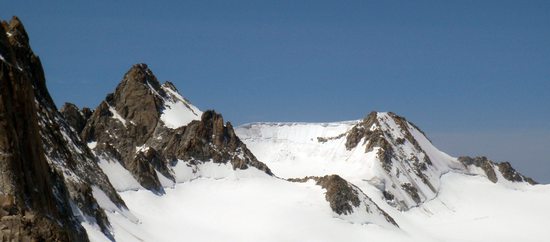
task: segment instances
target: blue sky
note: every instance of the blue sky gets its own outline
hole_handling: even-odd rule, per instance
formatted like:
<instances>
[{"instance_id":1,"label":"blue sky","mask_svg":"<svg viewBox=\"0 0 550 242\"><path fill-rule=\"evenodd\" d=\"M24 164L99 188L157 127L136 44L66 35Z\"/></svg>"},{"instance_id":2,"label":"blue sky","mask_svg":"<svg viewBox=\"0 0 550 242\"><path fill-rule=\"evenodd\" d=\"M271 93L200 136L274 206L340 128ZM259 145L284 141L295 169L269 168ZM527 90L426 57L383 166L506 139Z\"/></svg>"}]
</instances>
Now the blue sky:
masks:
<instances>
[{"instance_id":1,"label":"blue sky","mask_svg":"<svg viewBox=\"0 0 550 242\"><path fill-rule=\"evenodd\" d=\"M408 118L427 132L437 146L453 155L485 155L498 160L510 160L521 171L543 182L550 182L550 35L550 1L193 1L52 1L4 0L0 12L0 17L5 20L16 14L22 19L30 36L33 49L42 58L50 91L58 105L70 100L78 105L95 107L114 88L128 68L135 63L146 62L160 80L170 80L195 104L203 109L214 108L235 124L258 121L336 121L362 118L372 110L395 112Z\"/></svg>"}]
</instances>

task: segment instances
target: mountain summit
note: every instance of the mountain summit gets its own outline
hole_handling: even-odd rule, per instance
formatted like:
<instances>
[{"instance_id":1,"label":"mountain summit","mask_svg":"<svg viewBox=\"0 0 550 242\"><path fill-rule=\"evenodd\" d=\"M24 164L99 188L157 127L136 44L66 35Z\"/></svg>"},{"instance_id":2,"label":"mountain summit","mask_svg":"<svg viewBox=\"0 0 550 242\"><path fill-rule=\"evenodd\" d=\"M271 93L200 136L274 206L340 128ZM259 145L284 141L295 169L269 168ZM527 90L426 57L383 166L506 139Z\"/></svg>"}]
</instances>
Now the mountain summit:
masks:
<instances>
[{"instance_id":1,"label":"mountain summit","mask_svg":"<svg viewBox=\"0 0 550 242\"><path fill-rule=\"evenodd\" d=\"M135 64L128 70L116 88L95 109L81 108L68 102L58 110L49 94L40 60L30 48L28 35L18 18L14 18L9 22L2 22L0 38L0 237L2 241L246 241L500 241L540 241L550 237L547 227L549 216L550 186L541 185L516 171L508 162L498 163L483 157L452 157L437 149L419 128L404 118L390 112L372 112L362 120L328 123L252 123L235 128L214 110L202 111L185 99L171 82L161 84L146 64Z\"/></svg>"},{"instance_id":2,"label":"mountain summit","mask_svg":"<svg viewBox=\"0 0 550 242\"><path fill-rule=\"evenodd\" d=\"M527 182L534 185L533 180L520 174L511 167L509 163L495 163L484 158L452 157L438 150L418 127L404 118L390 112L372 112L362 120L333 123L256 123L243 125L237 129L237 133L258 157L272 167L275 173L284 177L293 178L300 176L337 174L364 188L372 186L377 188L389 204L401 210L407 210L434 198L440 190L440 177L447 173L452 172L486 177L492 182Z\"/></svg>"},{"instance_id":3,"label":"mountain summit","mask_svg":"<svg viewBox=\"0 0 550 242\"><path fill-rule=\"evenodd\" d=\"M46 88L44 75L39 58L31 50L26 32L18 18L14 17L9 23L1 22L4 30L0 32L0 165L2 172L0 179L2 183L0 194L2 206L0 210L1 221L0 234L3 240L18 241L88 241L82 222L94 224L108 237L113 237L109 229L110 224L100 204L106 202L112 204L114 209L122 213L127 210L125 205L97 164L95 157L59 113ZM103 194L102 200L97 200L94 194Z\"/></svg>"},{"instance_id":4,"label":"mountain summit","mask_svg":"<svg viewBox=\"0 0 550 242\"><path fill-rule=\"evenodd\" d=\"M200 176L202 164L206 162L223 163L230 163L233 169L246 169L250 167L264 171L267 175L271 175L269 168L255 158L234 133L232 126L229 122L225 123L221 115L213 111L202 112L181 95L172 83L168 82L161 85L146 64L135 64L124 76L114 93L108 95L92 113L81 132L82 139L88 142L89 146L101 159L103 164L118 164L127 169L142 187L163 194L164 187ZM118 190L130 189L114 183ZM187 166L190 172L182 171Z\"/></svg>"}]
</instances>

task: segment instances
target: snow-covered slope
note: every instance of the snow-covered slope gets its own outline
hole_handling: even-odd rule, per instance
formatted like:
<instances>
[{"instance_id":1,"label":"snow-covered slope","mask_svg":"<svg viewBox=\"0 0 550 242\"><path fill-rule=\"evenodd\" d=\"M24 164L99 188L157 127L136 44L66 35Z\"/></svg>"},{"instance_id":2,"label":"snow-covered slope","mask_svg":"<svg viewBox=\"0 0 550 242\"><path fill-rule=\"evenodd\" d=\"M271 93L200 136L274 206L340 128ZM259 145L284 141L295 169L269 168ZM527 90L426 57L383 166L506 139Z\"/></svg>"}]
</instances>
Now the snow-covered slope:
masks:
<instances>
[{"instance_id":1,"label":"snow-covered slope","mask_svg":"<svg viewBox=\"0 0 550 242\"><path fill-rule=\"evenodd\" d=\"M221 115L213 111L201 111L180 95L172 83L160 84L146 64L138 64L131 67L113 94L107 95L106 99L89 116L70 105L64 108L67 118L77 127L83 119L85 124L81 131L82 138L88 142L88 146L99 159L98 164L122 197L131 196L124 200L130 202L136 194L143 196L142 203L129 209L141 223L133 221L106 206L107 213L111 222L115 221L113 234L120 242L136 238L154 241L174 241L169 235L158 236L160 228L174 228L173 221L162 219L166 217L183 217L194 221L187 210L215 210L208 194L202 197L192 193L205 207L188 206L178 202L188 200L182 189L193 191L191 184L214 184L225 190L227 182L232 187L242 185L242 189L235 191L235 198L250 200L250 208L260 206L268 210L274 209L283 210L297 206L307 211L309 204L314 204L319 213L329 224L333 220L356 224L371 224L376 227L394 230L398 227L394 220L357 187L338 176L312 177L313 185L308 180L288 181L274 176L269 168L255 157L235 134L231 123L224 121ZM313 188L315 197L312 201L288 197L289 193ZM262 196L280 197L275 208L265 207ZM242 217L250 216L247 209L229 204L227 208L240 213ZM266 190L262 193L258 192L258 187L247 186L247 181L255 181L264 184ZM170 211L157 211L148 209L169 202ZM226 196L234 189L220 194L219 204L232 200ZM238 217L231 224L245 224L249 222ZM204 215L222 221L218 214ZM105 239L98 233L91 233L95 239ZM175 230L167 234L177 234L181 230ZM152 223L148 219L161 220ZM202 218L194 217L198 222Z\"/></svg>"},{"instance_id":2,"label":"snow-covered slope","mask_svg":"<svg viewBox=\"0 0 550 242\"><path fill-rule=\"evenodd\" d=\"M169 128L175 129L184 126L188 124L194 120L200 120L202 113L198 108L193 105L179 93L173 84L169 82L162 84L162 90L164 90L166 94L164 98L164 106L162 112L161 119L165 125Z\"/></svg>"},{"instance_id":3,"label":"snow-covered slope","mask_svg":"<svg viewBox=\"0 0 550 242\"><path fill-rule=\"evenodd\" d=\"M245 125L237 130L248 146L238 137L230 123L214 111L202 112L183 97L171 83L160 84L145 64L134 65L126 74L114 93L108 95L95 110L67 104L58 111L47 90L41 64L28 45L28 37L18 18L3 23L0 32L0 194L0 239L9 241L332 241L546 241L550 236L548 225L550 214L550 185L538 185L513 169L509 163L495 163L484 157L451 157L435 148L415 125L392 113L372 113L363 120L320 124L294 123L264 123ZM272 166L273 170L256 158L255 154Z\"/></svg>"},{"instance_id":4,"label":"snow-covered slope","mask_svg":"<svg viewBox=\"0 0 550 242\"><path fill-rule=\"evenodd\" d=\"M325 201L325 191L312 180L305 183L291 183L266 177L247 175L218 179L202 178L167 189L165 195L157 196L145 190L129 191L120 193L130 209L141 221L137 224L133 224L117 214L109 214L116 241L178 241L183 238L190 241L240 241L297 241L348 241L452 242L485 242L489 241L510 242L541 242L550 237L550 232L547 228L550 209L547 204L550 200L550 185L526 186L513 190L501 184L491 182L483 177L450 173L442 177L441 191L436 199L426 202L420 207L404 212L399 211L379 200L379 204L395 218L400 228L390 228L368 223L351 223L334 214ZM93 241L106 241L104 237Z\"/></svg>"},{"instance_id":5,"label":"snow-covered slope","mask_svg":"<svg viewBox=\"0 0 550 242\"><path fill-rule=\"evenodd\" d=\"M501 174L501 183L507 180L502 174L502 166L489 161L477 162L454 158L438 150L415 125L392 113L374 112L362 120L332 123L256 123L243 125L236 129L237 134L256 156L270 166L274 173L286 178L301 177L312 175L319 176L337 174L357 185L363 190L373 185L382 193L387 202L402 210L409 209L435 197L440 189L440 176L452 171L460 173L486 176L496 182L492 177ZM518 174L516 181L532 181Z\"/></svg>"}]
</instances>

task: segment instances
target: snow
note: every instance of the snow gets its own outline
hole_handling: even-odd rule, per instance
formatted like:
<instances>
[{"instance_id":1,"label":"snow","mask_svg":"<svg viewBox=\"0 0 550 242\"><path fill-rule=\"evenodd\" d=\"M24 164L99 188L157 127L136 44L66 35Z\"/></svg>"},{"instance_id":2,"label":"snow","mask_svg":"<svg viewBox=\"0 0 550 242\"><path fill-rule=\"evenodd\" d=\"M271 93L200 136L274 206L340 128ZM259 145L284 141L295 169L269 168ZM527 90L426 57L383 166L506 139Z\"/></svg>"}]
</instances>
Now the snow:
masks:
<instances>
[{"instance_id":1,"label":"snow","mask_svg":"<svg viewBox=\"0 0 550 242\"><path fill-rule=\"evenodd\" d=\"M92 150L95 149L96 145L97 147L97 142L93 141L86 144L88 145L86 146L90 147L88 148Z\"/></svg>"},{"instance_id":2,"label":"snow","mask_svg":"<svg viewBox=\"0 0 550 242\"><path fill-rule=\"evenodd\" d=\"M189 102L178 93L167 86L163 85L162 88L171 97L164 100L164 109L161 115L161 120L165 123L166 127L174 129L184 126L188 124L194 120L200 120L202 113L200 110Z\"/></svg>"},{"instance_id":3,"label":"snow","mask_svg":"<svg viewBox=\"0 0 550 242\"><path fill-rule=\"evenodd\" d=\"M125 217L115 213L108 213L117 241L173 241L183 237L190 241L370 241L445 241L454 242L469 241L473 242L498 241L539 241L550 236L550 232L547 228L550 209L547 205L550 200L550 185L526 186L514 190L500 184L494 184L483 177L452 173L442 176L442 188L438 197L417 208L402 212L382 202L375 189L368 190L370 196L398 222L400 229L385 227L370 223L351 223L332 212L324 197L324 190L313 182L293 183L270 177L247 177L215 179L209 178L199 178L189 182L176 184L173 188L167 188L164 196L158 196L146 190L127 191L119 193L134 215L139 219L139 223L129 223Z\"/></svg>"},{"instance_id":4,"label":"snow","mask_svg":"<svg viewBox=\"0 0 550 242\"><path fill-rule=\"evenodd\" d=\"M110 220L112 221L116 239L120 241L139 241L135 238L150 238L146 241L174 241L181 240L182 236L189 241L344 241L362 241L366 238L376 238L376 233L382 233L387 241L402 241L406 236L397 230L384 228L374 224L352 224L335 216L324 197L324 190L312 182L304 183L293 183L270 177L235 178L214 179L201 178L190 182L178 184L172 189L166 189L166 194L160 197L143 190L122 192L121 195L130 209L142 222L128 228L121 217L109 215Z\"/></svg>"},{"instance_id":5,"label":"snow","mask_svg":"<svg viewBox=\"0 0 550 242\"><path fill-rule=\"evenodd\" d=\"M116 109L110 106L109 107L109 111L113 114L113 118L119 120L124 126L125 128L126 126L126 122L127 122L116 110Z\"/></svg>"},{"instance_id":6,"label":"snow","mask_svg":"<svg viewBox=\"0 0 550 242\"><path fill-rule=\"evenodd\" d=\"M166 192L161 196L144 189L120 163L103 159L99 164L130 210L118 209L99 188L93 188L93 194L101 207L105 207L116 241L178 241L184 238L189 241L349 241L401 241L420 242L443 241L455 242L516 241L538 242L550 237L548 226L550 215L550 185L535 185L507 182L497 171L498 183L493 183L486 178L483 171L470 167L468 171L454 158L440 151L418 130L411 126L407 128L434 164L426 171L429 180L439 188L432 198L427 191L419 191L427 194L425 202L406 211L401 211L384 201L382 191L391 179L416 179L405 176L391 177L383 170L377 157L378 148L365 154L364 139L354 150L345 149L345 133L360 121L348 121L333 123L260 123L243 125L235 130L237 134L260 160L266 163L277 176L284 178L339 174L362 190L367 195L359 194L362 204L350 215L336 215L325 198L326 191L312 181L295 183L267 175L257 169L233 170L231 165L211 162L199 162L196 166L180 159L172 168L175 178L175 183L157 172ZM370 129L384 129L392 139L404 137L398 125L385 113L380 113L380 127L373 125ZM387 226L381 215L365 212L367 204L374 211L374 202L396 220L399 228ZM110 241L91 225L85 224L92 241ZM418 151L408 141L398 150L404 154ZM318 136L327 141L320 142Z\"/></svg>"},{"instance_id":7,"label":"snow","mask_svg":"<svg viewBox=\"0 0 550 242\"><path fill-rule=\"evenodd\" d=\"M122 207L120 207L113 203L103 190L102 190L98 187L94 185L93 187L92 185L92 194L100 207L106 211L104 212L117 213L123 215L124 217L133 222L136 223L138 222L138 219L130 212L126 209Z\"/></svg>"},{"instance_id":8,"label":"snow","mask_svg":"<svg viewBox=\"0 0 550 242\"><path fill-rule=\"evenodd\" d=\"M347 132L362 120L328 123L255 123L243 125L236 128L236 133L259 160L267 164L276 175L285 178L290 178L336 174L364 189L370 186L374 186L380 190L386 190L393 194L398 202L396 206L406 209L419 205L400 185L410 183L417 189L421 202L434 198L437 194L441 176L453 170L458 170L466 173L463 165L454 158L435 148L431 143L421 132L408 123L405 131L389 113L379 112L377 116L378 123L365 128L372 130L378 129L382 130L386 140L394 146L395 157L392 162L391 171L386 171L382 166L378 156L378 148L366 153L367 142L363 139L359 141L358 146L349 150L345 147ZM422 171L424 178L413 173L415 160L424 160L425 156L429 157L433 165ZM418 143L421 149L407 140L405 135L408 130ZM406 140L402 145L397 145L397 138ZM433 188L426 184L422 179L427 179Z\"/></svg>"},{"instance_id":9,"label":"snow","mask_svg":"<svg viewBox=\"0 0 550 242\"><path fill-rule=\"evenodd\" d=\"M127 169L126 169L117 161L111 160L104 157L100 157L98 164L102 170L107 176L110 182L117 191L124 191L131 190L144 189L143 188Z\"/></svg>"},{"instance_id":10,"label":"snow","mask_svg":"<svg viewBox=\"0 0 550 242\"><path fill-rule=\"evenodd\" d=\"M338 174L344 176L362 176L370 171L373 166L372 162L365 162L364 149L356 149L349 151L345 148L345 137L335 138L353 127L358 121L348 121L350 122L326 123L257 123L244 125L236 128L235 132L260 161L265 162L276 175L285 178L296 178L308 176L321 176L329 174ZM325 142L318 142L317 137L330 138ZM368 154L373 160L376 154L372 152Z\"/></svg>"},{"instance_id":11,"label":"snow","mask_svg":"<svg viewBox=\"0 0 550 242\"><path fill-rule=\"evenodd\" d=\"M442 241L536 241L540 241L550 237L548 226L550 215L550 209L548 205L550 201L550 185L531 186L524 183L522 189L512 189L502 184L495 184L480 176L470 176L451 172L442 177L442 187L437 198L400 216L395 214L404 230L423 230Z\"/></svg>"}]
</instances>

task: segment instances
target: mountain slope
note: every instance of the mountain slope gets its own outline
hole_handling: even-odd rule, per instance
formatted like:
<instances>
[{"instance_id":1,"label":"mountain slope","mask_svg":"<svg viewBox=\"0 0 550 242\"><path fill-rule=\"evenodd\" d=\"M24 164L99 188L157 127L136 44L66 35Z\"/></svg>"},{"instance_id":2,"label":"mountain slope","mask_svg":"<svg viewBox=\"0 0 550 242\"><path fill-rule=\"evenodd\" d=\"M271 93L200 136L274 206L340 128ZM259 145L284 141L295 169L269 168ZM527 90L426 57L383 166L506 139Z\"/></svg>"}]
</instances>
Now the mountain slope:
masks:
<instances>
[{"instance_id":1,"label":"mountain slope","mask_svg":"<svg viewBox=\"0 0 550 242\"><path fill-rule=\"evenodd\" d=\"M126 209L125 205L96 163L96 159L57 110L46 88L44 75L40 61L30 48L26 32L20 21L15 17L8 23L2 22L4 31L0 31L0 53L2 57L0 73L2 103L0 110L2 126L0 134L2 155L1 161L3 186L1 191L5 212L1 224L5 226L0 233L4 237L18 240L77 241L88 241L81 223L87 226L97 226L107 237L111 237L108 220L95 195L99 193L105 194L105 199L116 205L118 212Z\"/></svg>"},{"instance_id":2,"label":"mountain slope","mask_svg":"<svg viewBox=\"0 0 550 242\"><path fill-rule=\"evenodd\" d=\"M74 124L77 131L84 120L85 124L80 134L100 160L100 166L123 197L133 194L142 194L147 202L146 206L129 206L130 210L144 216L139 216L141 224L148 224L148 219L154 220L157 215L150 215L149 207L159 203L172 202L170 194L181 194L180 189L195 184L207 184L224 187L220 182L231 184L247 184L247 181L258 181L269 187L275 187L275 191L265 191L271 196L277 196L277 193L288 194L281 188L298 187L291 190L310 189L294 182L289 182L273 176L270 169L253 155L235 134L231 123L224 121L222 116L212 111L201 111L180 95L176 88L170 83L161 85L146 64L136 64L127 72L113 94L109 94L106 99L90 114L85 109L79 110L69 103L63 107L65 117ZM317 184L326 188L326 184L339 184L339 187L348 187L354 194L354 202L345 200L340 192L317 201L324 205L321 211L328 220L334 216L353 223L371 223L392 228L398 225L392 219L357 188L340 178ZM115 238L126 240L131 237L148 238L158 241L157 226L144 226L128 224L126 219L110 213L108 218L115 223L114 230ZM252 192L257 192L256 187L240 190L242 197L249 200L256 206L255 197ZM340 205L349 204L349 210L344 215L333 206L334 200L341 200ZM277 200L284 206L278 209L285 210L295 200L282 197ZM187 211L185 207L174 208L170 213L188 216L182 212ZM168 110L178 110L179 105L179 111L170 118L164 116ZM149 197L144 190L149 190L158 196ZM204 196L197 196L194 200L199 200L209 198ZM327 213L326 208L333 210Z\"/></svg>"},{"instance_id":3,"label":"mountain slope","mask_svg":"<svg viewBox=\"0 0 550 242\"><path fill-rule=\"evenodd\" d=\"M95 110L81 109L68 102L58 111L48 92L40 62L30 49L27 36L18 18L2 25L7 33L0 38L1 62L0 143L2 176L0 222L0 234L3 240L84 241L172 241L179 236L165 237L162 228L173 228L178 222L162 219L169 216L184 217L189 221L199 221L202 215L187 212L191 210L205 210L225 209L227 204L239 216L227 219L221 214L214 214L213 219L237 225L250 223L240 217L254 211L248 216L269 218L274 211L301 214L308 218L314 214L328 224L343 220L349 222L395 229L396 223L363 193L341 178L317 184L291 182L275 177L267 166L256 159L235 134L231 123L224 121L221 115L213 111L202 112L183 98L171 83L160 84L145 64L134 65L126 74L114 93L109 95ZM360 202L343 200L330 184L347 187ZM193 191L205 184L219 188L214 190L223 200L214 199L207 193ZM343 216L332 205L336 200L340 206L350 203L350 208ZM199 203L188 206L180 204L190 196ZM166 207L166 202L173 204L170 210L150 210L156 206ZM190 232L188 227L179 227L171 233ZM268 196L275 210L265 209ZM309 193L307 197L286 197L295 194ZM280 218L279 223L286 224L292 217ZM133 199L134 194L140 194L147 199ZM324 197L324 189L333 193ZM147 206L139 206L139 202L145 202ZM229 240L237 240L241 233ZM232 200L242 205L228 203ZM312 209L309 204L316 204Z\"/></svg>"},{"instance_id":4,"label":"mountain slope","mask_svg":"<svg viewBox=\"0 0 550 242\"><path fill-rule=\"evenodd\" d=\"M355 241L540 241L550 237L547 226L549 216L550 186L534 185L534 181L514 170L508 162L496 163L484 157L451 157L435 148L420 129L393 113L372 113L363 120L321 124L293 123L264 123L244 125L236 129L219 114L213 111L202 112L179 93L173 84L167 82L161 85L145 63L132 66L115 90L94 110L67 103L58 111L48 92L40 61L30 48L26 32L18 19L14 18L10 23L3 22L0 34L0 203L0 238L5 241Z\"/></svg>"},{"instance_id":5,"label":"mountain slope","mask_svg":"<svg viewBox=\"0 0 550 242\"><path fill-rule=\"evenodd\" d=\"M263 123L249 124L238 127L236 132L257 156L271 167L275 173L287 178L302 177L311 175L318 176L337 174L357 185L374 186L381 191L386 201L401 210L407 210L435 197L439 191L441 175L451 172L487 176L492 182L497 182L497 173L501 180L509 180L534 183L532 180L518 173L507 163L498 164L489 161L465 157L458 159L439 151L415 125L392 113L373 112L362 120L345 122L313 124L303 123Z\"/></svg>"},{"instance_id":6,"label":"mountain slope","mask_svg":"<svg viewBox=\"0 0 550 242\"><path fill-rule=\"evenodd\" d=\"M201 167L206 161L221 164L229 162L233 169L258 169L271 176L269 168L255 158L236 136L230 123L224 123L223 117L213 111L202 112L179 94L174 85L168 82L161 85L146 64L136 64L127 72L113 94L109 94L106 99L97 107L86 121L86 125L82 130L81 136L102 160L103 167L119 166L128 171L141 187L162 194L165 187L201 176ZM118 191L136 187L135 182L133 187L118 186Z\"/></svg>"}]
</instances>

